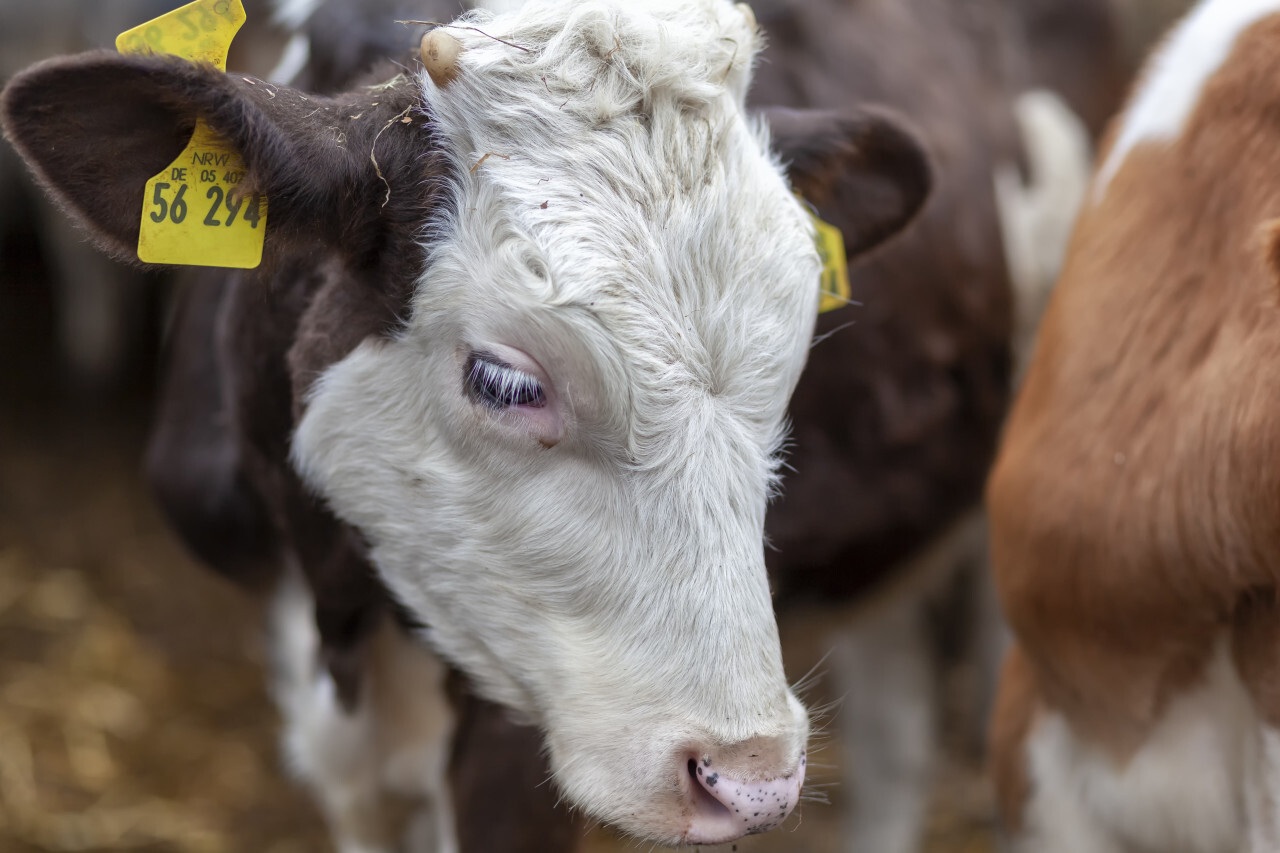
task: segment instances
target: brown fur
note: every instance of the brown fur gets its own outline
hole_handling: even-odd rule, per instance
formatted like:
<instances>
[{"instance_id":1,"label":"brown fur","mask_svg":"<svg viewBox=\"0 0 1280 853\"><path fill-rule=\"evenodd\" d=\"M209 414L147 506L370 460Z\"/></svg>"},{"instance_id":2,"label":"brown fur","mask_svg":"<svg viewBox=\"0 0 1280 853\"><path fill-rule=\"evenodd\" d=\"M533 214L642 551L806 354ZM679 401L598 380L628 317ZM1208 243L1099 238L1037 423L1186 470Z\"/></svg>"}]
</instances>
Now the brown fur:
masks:
<instances>
[{"instance_id":1,"label":"brown fur","mask_svg":"<svg viewBox=\"0 0 1280 853\"><path fill-rule=\"evenodd\" d=\"M937 0L838 2L771 1L753 4L769 45L751 96L755 103L839 109L860 101L881 102L911 116L936 169L935 189L918 219L901 236L850 269L854 305L821 316L811 357L791 405L793 447L783 497L771 508L766 528L776 549L769 554L779 597L849 597L877 584L977 501L1007 400L1010 375L1011 298L995 215L991 176L996 156L1017 156L1011 121L999 5L993 2L945 3ZM848 231L855 226L849 198L819 191L812 196L821 217Z\"/></svg>"},{"instance_id":2,"label":"brown fur","mask_svg":"<svg viewBox=\"0 0 1280 853\"><path fill-rule=\"evenodd\" d=\"M541 748L541 735L534 729L514 723L506 709L476 697L463 676L454 675L449 686L459 722L448 772L455 797L459 844L462 850L526 853L575 849L585 827L585 821L570 814L550 781L550 769ZM499 791L520 792L520 796L505 796L501 809L495 809L494 794Z\"/></svg>"},{"instance_id":3,"label":"brown fur","mask_svg":"<svg viewBox=\"0 0 1280 853\"><path fill-rule=\"evenodd\" d=\"M1275 393L1280 381L1280 324L1271 249L1258 244L1259 227L1280 213L1280 154L1273 106L1280 97L1280 18L1271 18L1243 34L1227 64L1211 79L1181 138L1169 145L1145 144L1131 153L1101 201L1083 215L1040 334L1039 348L1011 418L987 492L992 524L992 554L1001 596L1026 661L1026 676L1007 680L993 732L997 780L1011 825L1017 825L1026 787L1017 770L1023 761L1022 694L1030 688L1041 704L1065 714L1076 733L1123 758L1136 748L1172 698L1199 676L1217 638L1232 633L1235 658L1264 719L1278 720L1275 599L1280 558L1280 435L1275 428Z\"/></svg>"},{"instance_id":4,"label":"brown fur","mask_svg":"<svg viewBox=\"0 0 1280 853\"><path fill-rule=\"evenodd\" d=\"M1119 107L1133 70L1124 57L1121 28L1115 9L1115 0L1013 0L1012 11L1015 17L1015 31L1021 33L1026 49L1015 53L1012 61L1020 67L1018 76L1031 86L1047 88L1059 93L1079 116L1094 138L1099 137Z\"/></svg>"}]
</instances>

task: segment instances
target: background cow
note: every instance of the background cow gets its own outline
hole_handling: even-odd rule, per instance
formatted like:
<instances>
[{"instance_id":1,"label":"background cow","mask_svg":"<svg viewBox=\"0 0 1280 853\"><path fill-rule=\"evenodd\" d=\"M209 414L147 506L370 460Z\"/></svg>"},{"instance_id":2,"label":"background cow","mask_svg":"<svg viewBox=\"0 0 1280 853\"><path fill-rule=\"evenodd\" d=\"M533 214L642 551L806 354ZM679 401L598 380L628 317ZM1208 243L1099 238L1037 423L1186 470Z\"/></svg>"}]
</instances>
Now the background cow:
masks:
<instances>
[{"instance_id":1,"label":"background cow","mask_svg":"<svg viewBox=\"0 0 1280 853\"><path fill-rule=\"evenodd\" d=\"M993 757L1005 828L1016 851L1263 851L1280 844L1276 773L1276 529L1275 372L1280 361L1276 338L1277 208L1275 103L1280 72L1280 3L1205 0L1182 22L1155 56L1104 149L1026 380L1008 425L988 490L995 575L1018 644L1004 671L993 729Z\"/></svg>"}]
</instances>

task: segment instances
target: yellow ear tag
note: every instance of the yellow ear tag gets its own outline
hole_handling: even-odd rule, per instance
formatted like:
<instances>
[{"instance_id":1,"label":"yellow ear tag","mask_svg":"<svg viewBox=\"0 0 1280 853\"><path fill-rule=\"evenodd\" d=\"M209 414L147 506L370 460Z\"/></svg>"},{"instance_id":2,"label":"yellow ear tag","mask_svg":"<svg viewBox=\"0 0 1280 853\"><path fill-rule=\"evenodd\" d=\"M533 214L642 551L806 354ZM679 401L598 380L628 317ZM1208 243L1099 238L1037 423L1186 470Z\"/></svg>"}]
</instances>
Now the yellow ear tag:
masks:
<instances>
[{"instance_id":1,"label":"yellow ear tag","mask_svg":"<svg viewBox=\"0 0 1280 853\"><path fill-rule=\"evenodd\" d=\"M255 268L261 263L266 225L266 198L258 194L244 196L235 191L246 171L243 159L230 145L212 132L203 119L198 119L191 140L178 158L146 184L138 249L139 260L151 263L241 268ZM118 51L129 54L167 53L195 62L209 62L224 71L231 40L247 18L241 0L198 0L125 32L115 40Z\"/></svg>"},{"instance_id":2,"label":"yellow ear tag","mask_svg":"<svg viewBox=\"0 0 1280 853\"><path fill-rule=\"evenodd\" d=\"M824 313L844 307L850 304L851 291L848 276L847 261L842 234L839 229L811 214L816 231L816 244L823 266L821 274L821 291L819 307L819 313Z\"/></svg>"}]
</instances>

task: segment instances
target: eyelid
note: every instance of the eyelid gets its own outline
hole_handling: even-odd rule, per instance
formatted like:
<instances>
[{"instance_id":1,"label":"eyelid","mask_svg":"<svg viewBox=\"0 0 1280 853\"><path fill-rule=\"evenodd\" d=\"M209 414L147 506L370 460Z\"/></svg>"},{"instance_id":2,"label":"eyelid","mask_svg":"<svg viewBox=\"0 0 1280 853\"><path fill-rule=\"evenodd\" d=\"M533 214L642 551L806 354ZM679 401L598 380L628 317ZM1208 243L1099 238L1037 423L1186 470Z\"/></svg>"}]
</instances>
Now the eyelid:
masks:
<instances>
[{"instance_id":1,"label":"eyelid","mask_svg":"<svg viewBox=\"0 0 1280 853\"><path fill-rule=\"evenodd\" d=\"M523 375L528 375L526 372L516 367L492 352L485 350L477 350L472 352L471 359L472 360L519 373Z\"/></svg>"}]
</instances>

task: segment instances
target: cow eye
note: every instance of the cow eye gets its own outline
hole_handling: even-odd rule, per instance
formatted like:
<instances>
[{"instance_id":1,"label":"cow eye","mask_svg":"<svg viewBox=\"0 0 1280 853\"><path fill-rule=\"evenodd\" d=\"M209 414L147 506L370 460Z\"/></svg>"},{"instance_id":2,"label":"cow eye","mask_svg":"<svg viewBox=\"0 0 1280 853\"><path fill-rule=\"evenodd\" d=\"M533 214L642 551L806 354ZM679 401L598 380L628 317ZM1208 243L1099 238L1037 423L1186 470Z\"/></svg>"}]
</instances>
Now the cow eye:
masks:
<instances>
[{"instance_id":1,"label":"cow eye","mask_svg":"<svg viewBox=\"0 0 1280 853\"><path fill-rule=\"evenodd\" d=\"M503 409L516 406L541 407L546 405L545 391L538 379L510 365L491 353L473 351L468 359L465 370L465 385L468 393L478 402L494 409Z\"/></svg>"}]
</instances>

